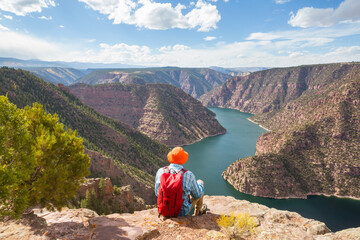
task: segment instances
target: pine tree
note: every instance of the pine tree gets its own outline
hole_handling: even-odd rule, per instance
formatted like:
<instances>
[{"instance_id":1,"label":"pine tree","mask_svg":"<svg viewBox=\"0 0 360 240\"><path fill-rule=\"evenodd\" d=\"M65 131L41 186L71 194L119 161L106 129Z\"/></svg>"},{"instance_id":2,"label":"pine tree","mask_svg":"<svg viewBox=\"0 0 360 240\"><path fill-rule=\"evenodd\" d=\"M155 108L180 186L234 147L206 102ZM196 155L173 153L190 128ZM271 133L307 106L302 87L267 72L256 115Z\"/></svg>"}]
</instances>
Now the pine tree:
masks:
<instances>
[{"instance_id":1,"label":"pine tree","mask_svg":"<svg viewBox=\"0 0 360 240\"><path fill-rule=\"evenodd\" d=\"M98 184L99 190L99 198L102 199L104 197L105 193L105 188L106 186L104 178L101 178L99 182L99 186Z\"/></svg>"},{"instance_id":2,"label":"pine tree","mask_svg":"<svg viewBox=\"0 0 360 240\"><path fill-rule=\"evenodd\" d=\"M89 191L87 188L86 192L86 196L85 199L81 199L81 208L90 208L91 210L91 196Z\"/></svg>"},{"instance_id":3,"label":"pine tree","mask_svg":"<svg viewBox=\"0 0 360 240\"><path fill-rule=\"evenodd\" d=\"M69 130L65 130L63 126L59 121L57 115L46 114L43 109L42 105L36 103L23 109L19 109L13 104L11 104L5 96L0 96L0 216L18 216L23 212L25 208L38 204L42 207L46 207L50 209L59 209L66 205L67 201L71 199L89 171L90 161L88 156L84 154L84 149L81 138L77 137L76 131Z\"/></svg>"},{"instance_id":4,"label":"pine tree","mask_svg":"<svg viewBox=\"0 0 360 240\"><path fill-rule=\"evenodd\" d=\"M0 96L0 217L5 215L14 216L20 215L27 206L29 194L29 190L22 186L27 185L33 171L32 170L35 166L34 146L32 144L31 136L27 128L29 123L25 120L25 115L24 111L19 109L13 104L11 104L5 96Z\"/></svg>"}]
</instances>

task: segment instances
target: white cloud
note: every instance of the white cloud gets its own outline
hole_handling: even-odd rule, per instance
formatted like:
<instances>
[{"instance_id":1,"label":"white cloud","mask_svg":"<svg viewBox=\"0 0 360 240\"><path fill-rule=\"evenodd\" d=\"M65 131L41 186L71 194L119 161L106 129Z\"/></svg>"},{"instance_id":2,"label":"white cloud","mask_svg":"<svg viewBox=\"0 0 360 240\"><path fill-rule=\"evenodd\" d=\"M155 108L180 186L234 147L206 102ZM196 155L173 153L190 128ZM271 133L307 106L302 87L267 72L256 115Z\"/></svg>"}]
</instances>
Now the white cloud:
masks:
<instances>
[{"instance_id":1,"label":"white cloud","mask_svg":"<svg viewBox=\"0 0 360 240\"><path fill-rule=\"evenodd\" d=\"M4 15L5 18L11 20L14 18L10 15Z\"/></svg>"},{"instance_id":2,"label":"white cloud","mask_svg":"<svg viewBox=\"0 0 360 240\"><path fill-rule=\"evenodd\" d=\"M206 3L201 0L199 0L196 5L197 6L186 15L187 21L190 24L192 28L194 28L198 26L201 27L197 30L206 32L212 29L216 29L217 28L216 24L220 21L221 18L215 5L212 5L208 3Z\"/></svg>"},{"instance_id":3,"label":"white cloud","mask_svg":"<svg viewBox=\"0 0 360 240\"><path fill-rule=\"evenodd\" d=\"M153 63L153 56L151 55L152 51L149 47L145 46L134 45L130 45L123 43L112 45L102 43L99 45L100 49L96 51L92 51L85 54L81 53L80 56L76 54L73 58L78 60L76 61L89 62L117 63L125 63L142 64L143 62L148 63Z\"/></svg>"},{"instance_id":4,"label":"white cloud","mask_svg":"<svg viewBox=\"0 0 360 240\"><path fill-rule=\"evenodd\" d=\"M4 26L0 24L0 31L8 31L9 29ZM1 19L0 18L0 20L1 20Z\"/></svg>"},{"instance_id":5,"label":"white cloud","mask_svg":"<svg viewBox=\"0 0 360 240\"><path fill-rule=\"evenodd\" d=\"M42 8L55 7L55 4L54 0L0 0L0 8L1 10L13 13L19 16L24 16L28 14L28 13L37 12L41 12Z\"/></svg>"},{"instance_id":6,"label":"white cloud","mask_svg":"<svg viewBox=\"0 0 360 240\"><path fill-rule=\"evenodd\" d=\"M188 50L191 48L185 45L177 44L178 45L174 45L173 48L174 51L183 51Z\"/></svg>"},{"instance_id":7,"label":"white cloud","mask_svg":"<svg viewBox=\"0 0 360 240\"><path fill-rule=\"evenodd\" d=\"M307 7L297 10L299 11L295 14L291 12L291 16L288 22L291 26L296 27L308 28L309 27L329 27L344 21L349 21L351 22L360 19L360 0L344 0L337 9L329 8L324 9L320 8Z\"/></svg>"},{"instance_id":8,"label":"white cloud","mask_svg":"<svg viewBox=\"0 0 360 240\"><path fill-rule=\"evenodd\" d=\"M354 61L360 59L360 46L329 48L322 52L313 53L302 46L307 41L285 40L279 41L249 41L219 44L215 47L211 48L202 48L194 49L183 45L165 46L158 49L153 49L147 46L134 45L130 45L123 43L113 45L105 44L101 44L99 49L86 52L81 52L71 55L70 59L77 61L88 62L123 63L148 66L167 66L169 65L187 67L201 67L214 65L226 67L247 66L281 67L307 64L311 64L335 62Z\"/></svg>"},{"instance_id":9,"label":"white cloud","mask_svg":"<svg viewBox=\"0 0 360 240\"><path fill-rule=\"evenodd\" d=\"M39 19L46 20L52 20L52 16L46 17L47 16L43 16L39 17Z\"/></svg>"},{"instance_id":10,"label":"white cloud","mask_svg":"<svg viewBox=\"0 0 360 240\"><path fill-rule=\"evenodd\" d=\"M63 48L58 45L50 43L41 39L24 34L20 33L14 32L0 25L0 56L9 56L22 59L39 59L50 60L61 59L67 51Z\"/></svg>"},{"instance_id":11,"label":"white cloud","mask_svg":"<svg viewBox=\"0 0 360 240\"><path fill-rule=\"evenodd\" d=\"M190 48L189 46L178 44L177 44L173 46L164 46L159 49L159 52L163 52L176 51L182 51L189 50Z\"/></svg>"},{"instance_id":12,"label":"white cloud","mask_svg":"<svg viewBox=\"0 0 360 240\"><path fill-rule=\"evenodd\" d=\"M248 66L280 67L297 65L346 61L360 61L360 44L354 44L350 46L341 46L337 40L343 37L360 34L360 23L354 23L339 24L330 28L318 29L314 28L264 33L259 32L250 34L246 40L231 43L219 42L213 47L201 47L195 48L180 44L167 45L162 47L152 47L145 45L133 45L125 43L112 44L102 43L93 47L95 44L84 44L84 40L67 46L47 41L25 34L12 31L0 24L0 56L8 56L25 59L38 59L52 61L58 60L63 61L95 62L112 63L122 63L147 66L173 66L190 67L219 66L227 67Z\"/></svg>"},{"instance_id":13,"label":"white cloud","mask_svg":"<svg viewBox=\"0 0 360 240\"><path fill-rule=\"evenodd\" d=\"M190 26L185 19L181 12L185 7L184 5L178 4L174 9L171 5L171 3L156 3L148 1L138 9L136 11L133 16L132 20L133 24L135 24L139 27L145 27L143 28L162 30L173 28L189 28Z\"/></svg>"},{"instance_id":14,"label":"white cloud","mask_svg":"<svg viewBox=\"0 0 360 240\"><path fill-rule=\"evenodd\" d=\"M59 28L65 28L65 26L63 25L59 25Z\"/></svg>"},{"instance_id":15,"label":"white cloud","mask_svg":"<svg viewBox=\"0 0 360 240\"><path fill-rule=\"evenodd\" d=\"M170 46L162 46L159 50L160 52L164 52L169 51L173 48Z\"/></svg>"},{"instance_id":16,"label":"white cloud","mask_svg":"<svg viewBox=\"0 0 360 240\"><path fill-rule=\"evenodd\" d=\"M187 29L198 28L198 31L209 31L217 28L216 24L220 21L221 18L215 5L199 0L195 5L191 5L192 9L184 16L183 11L187 7L179 3L174 8L171 3L160 3L149 0L139 0L135 1L131 0L78 0L87 4L90 8L108 16L108 19L113 20L114 25L123 23L138 26L136 27L151 29L162 30L174 28Z\"/></svg>"},{"instance_id":17,"label":"white cloud","mask_svg":"<svg viewBox=\"0 0 360 240\"><path fill-rule=\"evenodd\" d=\"M276 4L283 4L291 1L292 0L274 0Z\"/></svg>"},{"instance_id":18,"label":"white cloud","mask_svg":"<svg viewBox=\"0 0 360 240\"><path fill-rule=\"evenodd\" d=\"M208 36L203 39L206 41L212 41L216 39L216 37L212 36Z\"/></svg>"},{"instance_id":19,"label":"white cloud","mask_svg":"<svg viewBox=\"0 0 360 240\"><path fill-rule=\"evenodd\" d=\"M248 40L265 40L267 41L276 39L280 38L280 36L273 33L267 33L258 32L254 33L251 33L249 37L245 39Z\"/></svg>"}]
</instances>

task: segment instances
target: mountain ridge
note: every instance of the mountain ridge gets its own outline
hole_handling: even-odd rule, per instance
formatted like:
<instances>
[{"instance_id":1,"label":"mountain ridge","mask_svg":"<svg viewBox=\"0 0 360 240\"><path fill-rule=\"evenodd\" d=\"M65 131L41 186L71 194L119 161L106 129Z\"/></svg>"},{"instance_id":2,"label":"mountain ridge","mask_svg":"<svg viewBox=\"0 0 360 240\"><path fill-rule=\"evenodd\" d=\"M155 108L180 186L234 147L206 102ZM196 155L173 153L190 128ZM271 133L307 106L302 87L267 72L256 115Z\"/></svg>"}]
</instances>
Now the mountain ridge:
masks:
<instances>
[{"instance_id":1,"label":"mountain ridge","mask_svg":"<svg viewBox=\"0 0 360 240\"><path fill-rule=\"evenodd\" d=\"M216 86L220 85L231 76L205 68L189 68L167 67L163 67L161 68L146 68L138 69L140 68L116 69L106 69L94 70L89 74L79 79L76 83L84 83L94 85L108 83L119 83L126 84L133 83L137 84L158 83L166 83L171 84L180 88L185 92L195 98L199 97L206 92L208 92Z\"/></svg>"},{"instance_id":2,"label":"mountain ridge","mask_svg":"<svg viewBox=\"0 0 360 240\"><path fill-rule=\"evenodd\" d=\"M113 83L97 85L76 84L69 87L71 93L75 95L85 103L101 113L125 123L147 135L151 138L170 146L174 146L187 145L200 140L206 137L225 133L225 130L216 120L213 113L202 106L200 102L196 100L178 88L169 84L145 84L147 85Z\"/></svg>"},{"instance_id":3,"label":"mountain ridge","mask_svg":"<svg viewBox=\"0 0 360 240\"><path fill-rule=\"evenodd\" d=\"M83 71L76 69L72 68L54 67L24 67L21 69L26 70L32 72L33 74L46 81L49 82L56 84L60 84L69 85L73 84L76 80L86 75L85 71Z\"/></svg>"}]
</instances>

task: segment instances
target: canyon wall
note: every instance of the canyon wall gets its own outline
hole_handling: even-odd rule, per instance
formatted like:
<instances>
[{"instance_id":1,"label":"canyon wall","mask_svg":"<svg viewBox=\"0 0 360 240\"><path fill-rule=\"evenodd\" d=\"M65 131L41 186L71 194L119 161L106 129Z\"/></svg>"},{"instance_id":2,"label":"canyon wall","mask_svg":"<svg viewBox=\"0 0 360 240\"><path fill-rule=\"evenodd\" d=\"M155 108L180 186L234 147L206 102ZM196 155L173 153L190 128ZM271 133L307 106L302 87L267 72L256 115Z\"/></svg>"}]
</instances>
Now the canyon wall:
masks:
<instances>
[{"instance_id":1,"label":"canyon wall","mask_svg":"<svg viewBox=\"0 0 360 240\"><path fill-rule=\"evenodd\" d=\"M182 91L181 89L168 84L149 84L145 85L131 84L103 84L94 86L85 84L77 84L69 87L72 94L76 95L79 99L99 112L110 117L125 123L138 130L155 140L170 146L186 145L202 139L206 137L225 133L225 129L221 126L215 118L215 114L203 107L201 103Z\"/></svg>"},{"instance_id":2,"label":"canyon wall","mask_svg":"<svg viewBox=\"0 0 360 240\"><path fill-rule=\"evenodd\" d=\"M272 69L254 73L246 77L230 79L222 86L202 97L201 101L206 105L233 108L253 113L252 120L271 130L260 137L257 143L257 150L255 156L239 160L232 164L223 174L224 178L240 191L258 196L280 198L297 197L304 198L308 195L315 194L324 194L360 198L360 191L357 187L360 183L360 63L340 63L334 64L316 65L277 69Z\"/></svg>"}]
</instances>

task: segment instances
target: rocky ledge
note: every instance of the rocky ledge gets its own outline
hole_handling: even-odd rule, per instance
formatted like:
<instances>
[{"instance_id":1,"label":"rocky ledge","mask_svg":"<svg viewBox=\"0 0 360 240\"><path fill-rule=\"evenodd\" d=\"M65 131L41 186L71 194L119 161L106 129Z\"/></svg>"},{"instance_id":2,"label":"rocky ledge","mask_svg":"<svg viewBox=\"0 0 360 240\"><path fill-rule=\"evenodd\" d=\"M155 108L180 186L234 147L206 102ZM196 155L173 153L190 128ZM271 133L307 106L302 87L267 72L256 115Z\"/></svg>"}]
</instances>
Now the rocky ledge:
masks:
<instances>
[{"instance_id":1,"label":"rocky ledge","mask_svg":"<svg viewBox=\"0 0 360 240\"><path fill-rule=\"evenodd\" d=\"M232 197L218 196L205 196L204 200L208 206L209 210L207 214L195 217L191 216L167 219L158 218L157 209L152 209L136 212L132 214L114 214L103 216L99 216L93 211L86 209L65 209L60 212L50 212L46 210L36 209L31 213L19 220L8 220L0 223L0 239L115 239L227 239L218 226L216 221L221 214L226 214L246 212L256 219L258 225L253 234L244 239L308 239L321 240L344 239L351 240L360 239L360 227L332 233L324 223L318 221L305 218L294 212L281 211L258 204L242 200L236 200Z\"/></svg>"}]
</instances>

